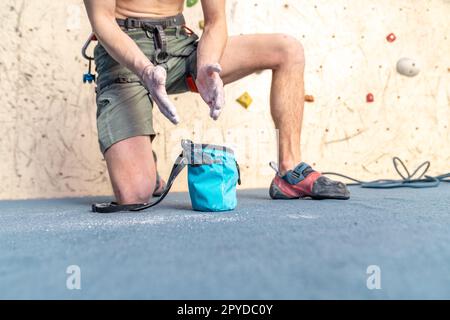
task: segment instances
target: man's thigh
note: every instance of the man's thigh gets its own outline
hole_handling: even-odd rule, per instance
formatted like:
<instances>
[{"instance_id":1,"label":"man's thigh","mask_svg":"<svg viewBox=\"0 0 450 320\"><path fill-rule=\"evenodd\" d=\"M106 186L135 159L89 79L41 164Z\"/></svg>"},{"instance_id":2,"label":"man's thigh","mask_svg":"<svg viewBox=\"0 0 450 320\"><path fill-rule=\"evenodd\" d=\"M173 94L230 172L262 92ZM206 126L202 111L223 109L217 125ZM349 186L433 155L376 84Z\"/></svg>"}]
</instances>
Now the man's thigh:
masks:
<instances>
[{"instance_id":1,"label":"man's thigh","mask_svg":"<svg viewBox=\"0 0 450 320\"><path fill-rule=\"evenodd\" d=\"M104 155L106 150L114 144L122 140L135 136L146 135L155 136L152 118L152 102L146 89L139 83L135 82L131 83L116 83L107 87L105 90L99 92L96 97L97 107L97 125L100 150Z\"/></svg>"},{"instance_id":2,"label":"man's thigh","mask_svg":"<svg viewBox=\"0 0 450 320\"><path fill-rule=\"evenodd\" d=\"M114 192L118 201L147 202L146 198L152 191L156 174L154 169L151 140L155 135L152 122L152 103L145 88L138 83L116 83L99 92L97 99L97 122L99 146L105 158Z\"/></svg>"},{"instance_id":3,"label":"man's thigh","mask_svg":"<svg viewBox=\"0 0 450 320\"><path fill-rule=\"evenodd\" d=\"M242 35L229 37L224 53L220 62L222 69L221 77L225 84L230 83L249 75L257 71L267 69L274 69L281 63L285 55L284 50L294 39L284 34L256 34L252 35Z\"/></svg>"}]
</instances>

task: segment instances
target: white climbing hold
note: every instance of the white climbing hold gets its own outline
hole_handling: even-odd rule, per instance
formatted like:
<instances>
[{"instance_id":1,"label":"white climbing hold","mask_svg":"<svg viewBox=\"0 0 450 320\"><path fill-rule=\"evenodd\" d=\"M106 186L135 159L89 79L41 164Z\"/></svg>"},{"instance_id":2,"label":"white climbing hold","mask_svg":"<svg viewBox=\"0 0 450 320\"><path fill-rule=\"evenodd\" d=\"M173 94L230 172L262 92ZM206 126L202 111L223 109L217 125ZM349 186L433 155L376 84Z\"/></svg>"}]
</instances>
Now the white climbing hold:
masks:
<instances>
[{"instance_id":1,"label":"white climbing hold","mask_svg":"<svg viewBox=\"0 0 450 320\"><path fill-rule=\"evenodd\" d=\"M420 71L417 62L412 59L408 58L401 58L397 63L397 72L402 75L410 77L413 77L418 75Z\"/></svg>"}]
</instances>

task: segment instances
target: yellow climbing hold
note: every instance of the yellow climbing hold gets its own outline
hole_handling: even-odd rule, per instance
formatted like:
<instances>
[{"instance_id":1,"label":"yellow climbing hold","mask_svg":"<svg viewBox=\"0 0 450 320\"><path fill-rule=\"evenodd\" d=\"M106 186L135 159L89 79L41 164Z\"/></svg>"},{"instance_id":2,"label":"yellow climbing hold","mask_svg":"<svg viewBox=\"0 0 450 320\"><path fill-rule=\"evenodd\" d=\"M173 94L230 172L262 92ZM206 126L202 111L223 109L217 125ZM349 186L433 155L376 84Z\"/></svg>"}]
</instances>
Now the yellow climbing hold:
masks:
<instances>
[{"instance_id":1,"label":"yellow climbing hold","mask_svg":"<svg viewBox=\"0 0 450 320\"><path fill-rule=\"evenodd\" d=\"M252 97L250 96L248 92L246 92L240 96L236 101L240 104L245 108L247 109L251 104L253 101Z\"/></svg>"},{"instance_id":2,"label":"yellow climbing hold","mask_svg":"<svg viewBox=\"0 0 450 320\"><path fill-rule=\"evenodd\" d=\"M199 23L199 27L202 31L204 28L205 24L204 20L200 20Z\"/></svg>"}]
</instances>

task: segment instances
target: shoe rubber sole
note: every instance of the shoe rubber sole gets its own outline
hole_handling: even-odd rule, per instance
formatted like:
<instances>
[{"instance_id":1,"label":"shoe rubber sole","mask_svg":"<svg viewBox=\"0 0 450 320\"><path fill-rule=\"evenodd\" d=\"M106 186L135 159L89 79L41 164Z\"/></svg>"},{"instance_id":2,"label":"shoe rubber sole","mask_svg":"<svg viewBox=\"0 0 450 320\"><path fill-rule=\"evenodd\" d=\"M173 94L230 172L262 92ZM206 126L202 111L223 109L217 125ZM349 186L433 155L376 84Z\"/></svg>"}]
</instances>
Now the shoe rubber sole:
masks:
<instances>
[{"instance_id":1,"label":"shoe rubber sole","mask_svg":"<svg viewBox=\"0 0 450 320\"><path fill-rule=\"evenodd\" d=\"M269 194L272 199L277 200L307 199L322 200L328 199L341 200L347 200L350 198L350 194L347 188L344 184L340 182L336 182L332 181L327 178L323 177L322 183L315 183L313 187L313 195L305 196L291 196L284 193L273 180L270 186ZM337 188L339 191L335 192Z\"/></svg>"}]
</instances>

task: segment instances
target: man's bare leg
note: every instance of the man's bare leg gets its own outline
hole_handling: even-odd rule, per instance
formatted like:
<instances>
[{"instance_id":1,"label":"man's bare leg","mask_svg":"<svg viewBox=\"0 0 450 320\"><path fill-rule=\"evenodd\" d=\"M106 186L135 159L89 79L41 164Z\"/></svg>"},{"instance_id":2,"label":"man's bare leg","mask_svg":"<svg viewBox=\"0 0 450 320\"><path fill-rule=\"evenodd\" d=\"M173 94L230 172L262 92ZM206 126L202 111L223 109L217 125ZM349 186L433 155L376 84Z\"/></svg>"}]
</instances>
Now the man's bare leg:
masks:
<instances>
[{"instance_id":1,"label":"man's bare leg","mask_svg":"<svg viewBox=\"0 0 450 320\"><path fill-rule=\"evenodd\" d=\"M270 196L274 199L294 199L308 197L316 199L347 199L351 196L344 183L330 180L304 163L300 163L300 142L304 102L304 73L305 59L302 45L295 39L289 36L279 35L254 35L231 37L228 42L221 64L223 69L221 76L225 83L229 83L248 75L258 70L267 69L273 70L270 104L272 117L279 132L279 151L280 157L279 172L272 181L269 191Z\"/></svg>"},{"instance_id":2,"label":"man's bare leg","mask_svg":"<svg viewBox=\"0 0 450 320\"><path fill-rule=\"evenodd\" d=\"M148 203L152 196L156 182L156 172L154 160L152 152L152 144L149 136L138 136L120 141L112 145L105 153L105 157L114 193L118 203L123 204Z\"/></svg>"},{"instance_id":3,"label":"man's bare leg","mask_svg":"<svg viewBox=\"0 0 450 320\"><path fill-rule=\"evenodd\" d=\"M230 37L221 61L222 71L221 76L225 84L230 83L260 70L269 69L273 71L270 99L271 114L276 127L279 131L279 151L280 159L279 167L281 174L295 167L300 161L300 143L304 102L304 73L305 59L302 45L295 38L281 34L271 34L267 35L247 35Z\"/></svg>"}]
</instances>

